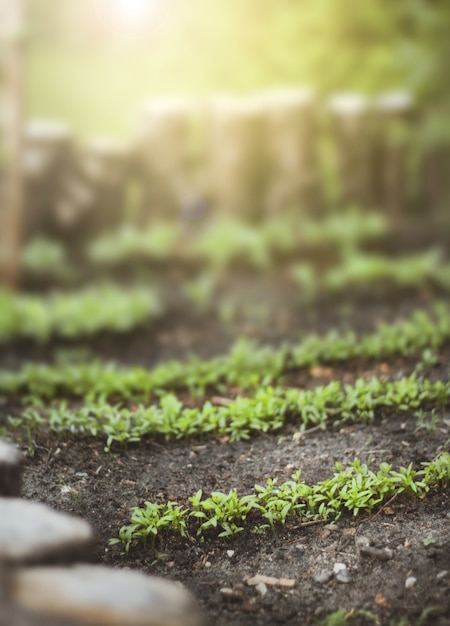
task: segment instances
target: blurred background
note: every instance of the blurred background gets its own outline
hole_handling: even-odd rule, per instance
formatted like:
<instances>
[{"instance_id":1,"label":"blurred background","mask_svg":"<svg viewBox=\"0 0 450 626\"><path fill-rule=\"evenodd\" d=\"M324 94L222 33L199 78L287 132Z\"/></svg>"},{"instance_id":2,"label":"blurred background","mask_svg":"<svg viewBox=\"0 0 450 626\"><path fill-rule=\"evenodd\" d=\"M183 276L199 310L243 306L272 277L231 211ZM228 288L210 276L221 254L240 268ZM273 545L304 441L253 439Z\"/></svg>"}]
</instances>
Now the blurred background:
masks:
<instances>
[{"instance_id":1,"label":"blurred background","mask_svg":"<svg viewBox=\"0 0 450 626\"><path fill-rule=\"evenodd\" d=\"M359 90L368 96L390 89L409 89L421 104L435 106L448 104L450 92L448 68L450 9L446 0L399 0L394 3L383 0L368 0L364 3L341 0L215 0L192 0L188 3L179 0L28 0L26 94L27 112L30 117L53 117L67 121L83 137L105 133L128 138L136 109L151 95L165 93L202 95L226 91L245 93L280 85L309 85L321 96L344 90Z\"/></svg>"},{"instance_id":2,"label":"blurred background","mask_svg":"<svg viewBox=\"0 0 450 626\"><path fill-rule=\"evenodd\" d=\"M121 288L139 285L158 290L159 311L195 309L197 315L215 316L227 324L244 319L233 334L249 331L248 322L268 328L273 320L268 301L275 300L296 319L298 302L307 307L343 293L338 310L344 310L356 291L376 293L386 301L401 290L448 289L450 134L450 37L450 4L445 0L368 0L361 2L342 0L74 0L3 0L0 16L1 60L0 264L4 283L44 297L110 282ZM290 327L285 315L279 329Z\"/></svg>"}]
</instances>

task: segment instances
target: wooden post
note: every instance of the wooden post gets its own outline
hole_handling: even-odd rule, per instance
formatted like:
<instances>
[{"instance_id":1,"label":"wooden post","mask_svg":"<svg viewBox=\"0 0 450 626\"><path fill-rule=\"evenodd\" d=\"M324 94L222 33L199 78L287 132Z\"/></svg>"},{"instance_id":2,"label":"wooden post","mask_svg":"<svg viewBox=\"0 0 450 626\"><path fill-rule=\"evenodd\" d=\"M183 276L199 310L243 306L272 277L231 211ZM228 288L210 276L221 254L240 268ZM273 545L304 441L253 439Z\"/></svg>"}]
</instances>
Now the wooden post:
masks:
<instances>
[{"instance_id":1,"label":"wooden post","mask_svg":"<svg viewBox=\"0 0 450 626\"><path fill-rule=\"evenodd\" d=\"M63 193L73 169L73 145L71 128L66 124L61 122L48 120L34 120L25 125L24 134L23 157L24 197L24 226L22 236L26 240L36 235L57 236L59 233L58 223L60 220L58 214L58 206L63 203Z\"/></svg>"},{"instance_id":2,"label":"wooden post","mask_svg":"<svg viewBox=\"0 0 450 626\"><path fill-rule=\"evenodd\" d=\"M91 198L89 215L83 215L86 227L85 240L106 231L116 229L122 221L125 213L124 208L127 185L130 179L131 163L133 155L131 145L117 140L99 137L79 147L77 155L77 168L80 173L83 186L88 189Z\"/></svg>"},{"instance_id":3,"label":"wooden post","mask_svg":"<svg viewBox=\"0 0 450 626\"><path fill-rule=\"evenodd\" d=\"M178 218L183 205L192 192L196 153L194 148L196 123L200 107L196 101L181 97L160 97L152 99L144 108L139 119L137 146L139 164L143 181L144 193L144 204L140 221L146 223L154 217Z\"/></svg>"},{"instance_id":4,"label":"wooden post","mask_svg":"<svg viewBox=\"0 0 450 626\"><path fill-rule=\"evenodd\" d=\"M23 46L24 0L2 0L0 7L0 282L13 288L18 285L20 274L20 253L23 215L22 154L23 96Z\"/></svg>"},{"instance_id":5,"label":"wooden post","mask_svg":"<svg viewBox=\"0 0 450 626\"><path fill-rule=\"evenodd\" d=\"M257 221L263 218L267 186L267 132L264 105L260 97L252 97L224 96L213 101L210 117L210 140L209 144L210 160L211 193L215 207L222 215L238 217L252 221Z\"/></svg>"},{"instance_id":6,"label":"wooden post","mask_svg":"<svg viewBox=\"0 0 450 626\"><path fill-rule=\"evenodd\" d=\"M369 103L366 97L358 93L339 93L331 97L329 101L329 109L331 114L336 148L340 193L340 201L344 206L355 205L364 208L373 204L371 178L373 153L371 140L370 117L370 110Z\"/></svg>"},{"instance_id":7,"label":"wooden post","mask_svg":"<svg viewBox=\"0 0 450 626\"><path fill-rule=\"evenodd\" d=\"M376 102L377 110L379 114L379 125L377 147L377 157L376 170L378 174L379 201L380 205L393 222L401 221L407 203L408 187L407 165L409 132L414 110L414 104L411 93L400 91L398 92L388 92L380 95Z\"/></svg>"},{"instance_id":8,"label":"wooden post","mask_svg":"<svg viewBox=\"0 0 450 626\"><path fill-rule=\"evenodd\" d=\"M266 201L267 214L273 215L299 208L303 211L313 213L317 209L318 195L317 144L317 134L315 109L316 105L314 93L310 89L300 88L288 88L284 89L275 89L261 95L267 121L268 177L268 185Z\"/></svg>"}]
</instances>

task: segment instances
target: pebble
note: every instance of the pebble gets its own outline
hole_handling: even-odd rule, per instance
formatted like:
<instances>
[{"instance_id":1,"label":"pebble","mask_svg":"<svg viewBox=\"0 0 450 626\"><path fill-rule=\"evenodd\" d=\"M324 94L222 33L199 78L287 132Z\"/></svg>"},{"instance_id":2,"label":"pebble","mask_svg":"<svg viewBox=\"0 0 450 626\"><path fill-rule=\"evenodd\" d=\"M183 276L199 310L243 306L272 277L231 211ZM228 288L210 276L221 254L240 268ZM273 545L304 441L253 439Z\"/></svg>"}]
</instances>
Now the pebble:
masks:
<instances>
[{"instance_id":1,"label":"pebble","mask_svg":"<svg viewBox=\"0 0 450 626\"><path fill-rule=\"evenodd\" d=\"M352 577L348 569L346 569L339 571L335 576L337 581L341 583L347 584L351 582L352 581Z\"/></svg>"},{"instance_id":2,"label":"pebble","mask_svg":"<svg viewBox=\"0 0 450 626\"><path fill-rule=\"evenodd\" d=\"M78 565L74 567L41 567L20 569L16 571L13 581L13 599L17 604L36 615L82 623L94 626L201 626L202 617L190 594L183 588L175 583L148 576L136 571L113 569L104 566L88 565Z\"/></svg>"},{"instance_id":3,"label":"pebble","mask_svg":"<svg viewBox=\"0 0 450 626\"><path fill-rule=\"evenodd\" d=\"M20 495L21 487L22 471L23 457L18 448L14 445L0 439L0 496L16 497Z\"/></svg>"},{"instance_id":4,"label":"pebble","mask_svg":"<svg viewBox=\"0 0 450 626\"><path fill-rule=\"evenodd\" d=\"M334 564L333 569L334 574L337 581L346 584L352 582L352 577L347 567L344 563L338 562Z\"/></svg>"},{"instance_id":5,"label":"pebble","mask_svg":"<svg viewBox=\"0 0 450 626\"><path fill-rule=\"evenodd\" d=\"M355 542L358 547L360 547L365 546L365 547L370 545L370 541L367 537L360 535L355 538Z\"/></svg>"},{"instance_id":6,"label":"pebble","mask_svg":"<svg viewBox=\"0 0 450 626\"><path fill-rule=\"evenodd\" d=\"M333 572L331 571L324 571L314 576L313 579L316 582L320 584L324 584L330 581L333 576Z\"/></svg>"},{"instance_id":7,"label":"pebble","mask_svg":"<svg viewBox=\"0 0 450 626\"><path fill-rule=\"evenodd\" d=\"M267 593L267 589L268 590L267 586L263 583L258 583L260 584L256 585L256 589L260 594L263 598Z\"/></svg>"},{"instance_id":8,"label":"pebble","mask_svg":"<svg viewBox=\"0 0 450 626\"><path fill-rule=\"evenodd\" d=\"M444 578L448 575L448 570L441 570L436 576L437 579L440 580Z\"/></svg>"},{"instance_id":9,"label":"pebble","mask_svg":"<svg viewBox=\"0 0 450 626\"><path fill-rule=\"evenodd\" d=\"M417 581L416 577L410 576L406 579L405 584L405 588L408 589L412 588L416 583Z\"/></svg>"},{"instance_id":10,"label":"pebble","mask_svg":"<svg viewBox=\"0 0 450 626\"><path fill-rule=\"evenodd\" d=\"M94 552L95 543L93 531L86 521L67 514L55 511L41 503L12 498L0 498L0 562L18 564L33 563L40 564L44 563L91 559Z\"/></svg>"},{"instance_id":11,"label":"pebble","mask_svg":"<svg viewBox=\"0 0 450 626\"><path fill-rule=\"evenodd\" d=\"M339 572L347 569L346 565L344 563L340 562L336 562L333 567L333 571L335 575L336 574L339 573Z\"/></svg>"},{"instance_id":12,"label":"pebble","mask_svg":"<svg viewBox=\"0 0 450 626\"><path fill-rule=\"evenodd\" d=\"M227 550L226 555L227 553L228 558L232 558L234 556L235 552L234 550Z\"/></svg>"},{"instance_id":13,"label":"pebble","mask_svg":"<svg viewBox=\"0 0 450 626\"><path fill-rule=\"evenodd\" d=\"M338 525L334 523L331 523L324 526L325 529L331 531L331 532L335 532L339 531L339 529Z\"/></svg>"}]
</instances>

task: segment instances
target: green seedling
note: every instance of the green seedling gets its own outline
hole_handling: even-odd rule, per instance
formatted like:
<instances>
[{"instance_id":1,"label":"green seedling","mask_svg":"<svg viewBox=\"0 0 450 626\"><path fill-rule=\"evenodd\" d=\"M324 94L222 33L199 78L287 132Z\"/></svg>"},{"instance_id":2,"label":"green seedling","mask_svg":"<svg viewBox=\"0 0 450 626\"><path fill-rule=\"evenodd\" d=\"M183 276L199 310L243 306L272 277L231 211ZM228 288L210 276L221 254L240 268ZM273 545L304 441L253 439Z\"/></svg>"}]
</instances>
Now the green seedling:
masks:
<instances>
[{"instance_id":1,"label":"green seedling","mask_svg":"<svg viewBox=\"0 0 450 626\"><path fill-rule=\"evenodd\" d=\"M44 408L29 407L21 416L10 419L11 428L28 431L47 426L56 433L67 431L81 436L106 437L106 450L110 450L113 443L127 444L141 441L143 437L164 436L168 439L178 439L214 433L227 436L233 441L251 438L252 433L265 433L279 430L288 418L296 421L301 431L311 426L325 429L330 426L339 426L346 423L369 422L373 420L377 411L386 408L404 412L417 411L424 402L433 402L438 408L447 405L450 397L450 382L419 380L414 375L395 381L387 381L376 378L356 380L355 385L341 385L338 381L307 390L262 387L251 397L240 396L222 405L213 405L209 400L200 408L185 408L173 393L168 393L161 396L158 404L133 406L111 405L104 400L85 404L79 408L70 408L65 401L56 407ZM404 488L408 488L407 475L399 477Z\"/></svg>"},{"instance_id":2,"label":"green seedling","mask_svg":"<svg viewBox=\"0 0 450 626\"><path fill-rule=\"evenodd\" d=\"M185 362L170 361L149 371L139 368L125 368L99 362L77 363L62 362L56 365L28 364L18 372L0 371L0 392L4 395L31 394L37 397L52 398L59 394L86 397L92 400L101 397L141 400L147 400L152 393L162 394L172 389L187 388L194 395L201 395L207 387L222 390L228 385L244 390L249 390L257 386L282 382L283 373L289 370L313 366L322 363L341 362L358 357L382 359L395 355L413 355L427 349L435 350L450 338L450 311L446 307L436 306L433 316L418 310L408 319L392 324L382 324L372 333L358 337L352 332L342 334L331 332L324 336L309 336L290 348L283 346L276 348L260 346L248 340L238 341L228 355L208 360L191 359ZM6 325L2 321L3 311L0 306L0 329Z\"/></svg>"},{"instance_id":3,"label":"green seedling","mask_svg":"<svg viewBox=\"0 0 450 626\"><path fill-rule=\"evenodd\" d=\"M133 542L146 543L148 537L152 537L152 546L161 532L188 536L188 528L201 539L209 529L220 530L219 537L229 537L246 529L248 520L254 532L261 532L278 524L284 525L290 520L337 520L345 514L356 517L362 513L370 513L377 507L397 495L403 494L413 497L424 497L429 491L446 488L450 482L450 453L444 452L432 461L422 464L422 469L415 469L411 465L393 470L389 464L383 463L374 471L357 459L346 468L337 463L335 474L330 478L313 485L308 485L302 481L300 471L293 474L290 480L279 485L276 478L267 479L265 486L255 485L252 493L240 497L235 489L228 492L214 492L205 499L201 490L189 498L185 507L176 502L169 502L165 504L146 502L143 508L132 507L130 524L121 527L118 538L110 539L112 544L121 543L127 553Z\"/></svg>"},{"instance_id":4,"label":"green seedling","mask_svg":"<svg viewBox=\"0 0 450 626\"><path fill-rule=\"evenodd\" d=\"M436 543L436 541L432 534L431 533L422 539L422 542L425 547L427 547Z\"/></svg>"},{"instance_id":5,"label":"green seedling","mask_svg":"<svg viewBox=\"0 0 450 626\"><path fill-rule=\"evenodd\" d=\"M439 419L434 408L429 418L427 416L427 412L422 409L420 409L413 414L417 420L417 424L414 432L424 431L428 433L436 432L438 425Z\"/></svg>"},{"instance_id":6,"label":"green seedling","mask_svg":"<svg viewBox=\"0 0 450 626\"><path fill-rule=\"evenodd\" d=\"M51 294L47 296L19 295L4 290L0 291L0 341L6 341L17 337L32 338L43 343L54 335L69 338L81 336L90 336L102 330L124 332L162 313L162 306L156 294L147 288L139 288L131 289L125 294L122 288L106 284L96 287L90 287L76 292Z\"/></svg>"}]
</instances>

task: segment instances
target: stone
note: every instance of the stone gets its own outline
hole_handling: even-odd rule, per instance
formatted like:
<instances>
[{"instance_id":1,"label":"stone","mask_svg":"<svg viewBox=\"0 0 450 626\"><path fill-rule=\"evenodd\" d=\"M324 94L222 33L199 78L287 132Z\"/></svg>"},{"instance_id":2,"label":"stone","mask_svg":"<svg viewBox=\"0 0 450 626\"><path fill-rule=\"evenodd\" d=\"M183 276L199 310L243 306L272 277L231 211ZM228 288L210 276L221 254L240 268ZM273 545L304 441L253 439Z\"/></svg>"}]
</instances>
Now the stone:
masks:
<instances>
[{"instance_id":1,"label":"stone","mask_svg":"<svg viewBox=\"0 0 450 626\"><path fill-rule=\"evenodd\" d=\"M338 562L334 564L333 570L335 577L338 582L346 584L352 582L352 577L347 567L344 563Z\"/></svg>"},{"instance_id":2,"label":"stone","mask_svg":"<svg viewBox=\"0 0 450 626\"><path fill-rule=\"evenodd\" d=\"M201 615L190 593L182 587L172 582L148 576L136 571L114 569L97 565L78 565L73 567L42 567L18 569L14 575L11 591L13 601L21 607L34 614L90 626L200 626L203 622Z\"/></svg>"},{"instance_id":3,"label":"stone","mask_svg":"<svg viewBox=\"0 0 450 626\"><path fill-rule=\"evenodd\" d=\"M417 581L416 577L410 576L406 579L405 584L405 588L408 589L412 588L416 583Z\"/></svg>"},{"instance_id":4,"label":"stone","mask_svg":"<svg viewBox=\"0 0 450 626\"><path fill-rule=\"evenodd\" d=\"M345 564L340 562L336 562L333 567L333 571L335 575L336 574L347 569L346 565Z\"/></svg>"},{"instance_id":5,"label":"stone","mask_svg":"<svg viewBox=\"0 0 450 626\"><path fill-rule=\"evenodd\" d=\"M331 580L333 576L333 572L329 570L324 570L326 571L323 571L318 574L314 575L313 579L316 583L321 584L325 584Z\"/></svg>"},{"instance_id":6,"label":"stone","mask_svg":"<svg viewBox=\"0 0 450 626\"><path fill-rule=\"evenodd\" d=\"M341 583L347 584L351 582L352 581L352 577L348 569L346 569L339 571L335 576L336 580Z\"/></svg>"},{"instance_id":7,"label":"stone","mask_svg":"<svg viewBox=\"0 0 450 626\"><path fill-rule=\"evenodd\" d=\"M16 446L0 439L0 496L19 496L21 489L22 467L23 459L22 455Z\"/></svg>"},{"instance_id":8,"label":"stone","mask_svg":"<svg viewBox=\"0 0 450 626\"><path fill-rule=\"evenodd\" d=\"M37 564L78 561L93 558L95 543L93 531L86 521L64 513L54 511L45 505L40 503L13 498L0 498L0 563L23 564L33 563Z\"/></svg>"}]
</instances>

